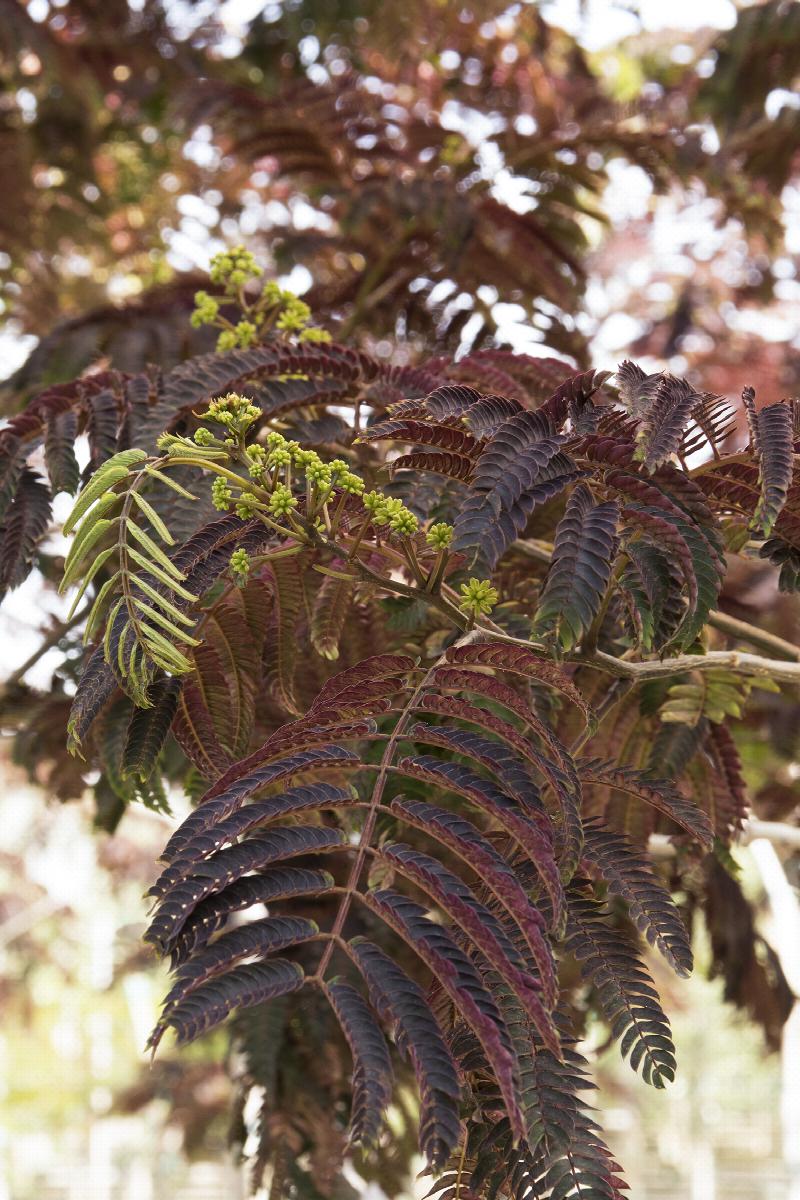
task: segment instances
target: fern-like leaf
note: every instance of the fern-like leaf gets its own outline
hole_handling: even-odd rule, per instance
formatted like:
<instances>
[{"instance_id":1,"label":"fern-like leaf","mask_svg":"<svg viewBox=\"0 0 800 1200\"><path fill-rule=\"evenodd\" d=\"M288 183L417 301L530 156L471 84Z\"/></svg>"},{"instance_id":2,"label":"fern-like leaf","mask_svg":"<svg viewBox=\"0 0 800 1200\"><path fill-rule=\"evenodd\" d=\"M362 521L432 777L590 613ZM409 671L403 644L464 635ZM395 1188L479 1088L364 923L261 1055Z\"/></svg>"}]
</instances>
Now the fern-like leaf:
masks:
<instances>
[{"instance_id":1,"label":"fern-like leaf","mask_svg":"<svg viewBox=\"0 0 800 1200\"><path fill-rule=\"evenodd\" d=\"M712 839L712 831L706 814L685 798L675 787L663 780L651 777L640 771L597 760L580 760L577 765L579 774L584 783L607 786L625 793L660 812L673 821L704 845L709 846Z\"/></svg>"},{"instance_id":2,"label":"fern-like leaf","mask_svg":"<svg viewBox=\"0 0 800 1200\"><path fill-rule=\"evenodd\" d=\"M309 633L312 644L319 655L330 660L336 660L339 656L339 646L343 630L351 610L355 588L354 580L329 577L324 578L315 598L312 610ZM334 569L343 570L343 564L336 561L332 564Z\"/></svg>"},{"instance_id":3,"label":"fern-like leaf","mask_svg":"<svg viewBox=\"0 0 800 1200\"><path fill-rule=\"evenodd\" d=\"M641 1068L643 1079L658 1089L674 1079L676 1063L670 1029L651 979L639 960L635 949L625 937L606 922L602 908L594 899L573 889L570 894L567 945L577 960L584 978L595 988L600 1005L620 1046L622 1057L629 1057L634 1070Z\"/></svg>"},{"instance_id":4,"label":"fern-like leaf","mask_svg":"<svg viewBox=\"0 0 800 1200\"><path fill-rule=\"evenodd\" d=\"M747 387L742 394L749 420L752 445L758 456L759 466L760 497L752 519L752 527L765 538L769 537L785 504L793 472L793 425L791 408L786 404L780 403L766 406L759 410L755 410L755 391Z\"/></svg>"},{"instance_id":5,"label":"fern-like leaf","mask_svg":"<svg viewBox=\"0 0 800 1200\"><path fill-rule=\"evenodd\" d=\"M363 938L354 938L349 945L368 986L374 1002L395 1024L398 1046L412 1061L420 1092L421 1110L419 1138L421 1150L434 1170L441 1167L459 1141L461 1128L458 1112L458 1103L461 1093L457 1070L445 1040L421 988L375 944Z\"/></svg>"},{"instance_id":6,"label":"fern-like leaf","mask_svg":"<svg viewBox=\"0 0 800 1200\"><path fill-rule=\"evenodd\" d=\"M353 1097L350 1121L350 1140L367 1147L376 1142L382 1124L384 1113L391 1099L393 1087L393 1072L386 1042L368 1004L354 988L343 982L335 982L327 985L326 990L352 1053L354 1065L353 1082Z\"/></svg>"},{"instance_id":7,"label":"fern-like leaf","mask_svg":"<svg viewBox=\"0 0 800 1200\"><path fill-rule=\"evenodd\" d=\"M268 962L253 964L235 968L220 979L205 984L189 994L184 1000L167 1011L162 1023L158 1025L151 1036L149 1044L153 1049L157 1047L166 1028L171 1027L176 1033L178 1042L182 1044L190 1042L220 1023L234 1011L260 1004L269 999L296 991L304 984L304 972L298 964L284 959L275 959Z\"/></svg>"},{"instance_id":8,"label":"fern-like leaf","mask_svg":"<svg viewBox=\"0 0 800 1200\"><path fill-rule=\"evenodd\" d=\"M588 488L579 483L569 498L564 516L556 529L551 566L546 577L534 623L534 637L539 633L555 633L562 648L567 651L574 647L589 629L597 615L611 575L617 544L616 528L619 511L615 501L596 504Z\"/></svg>"},{"instance_id":9,"label":"fern-like leaf","mask_svg":"<svg viewBox=\"0 0 800 1200\"><path fill-rule=\"evenodd\" d=\"M21 471L14 497L5 513L0 533L0 598L8 590L19 586L27 576L39 542L48 529L51 516L51 499L49 490L40 476L26 467Z\"/></svg>"},{"instance_id":10,"label":"fern-like leaf","mask_svg":"<svg viewBox=\"0 0 800 1200\"><path fill-rule=\"evenodd\" d=\"M607 829L599 822L594 820L585 822L584 868L592 877L602 879L608 887L609 893L622 898L635 925L660 952L680 976L687 977L692 973L693 959L689 938L678 911L665 888L655 876L649 860L635 849L624 835Z\"/></svg>"},{"instance_id":11,"label":"fern-like leaf","mask_svg":"<svg viewBox=\"0 0 800 1200\"><path fill-rule=\"evenodd\" d=\"M182 681L175 677L162 677L150 686L148 697L149 707L134 710L129 728L123 759L124 772L143 780L148 779L155 768L159 755L169 733L178 705Z\"/></svg>"}]
</instances>

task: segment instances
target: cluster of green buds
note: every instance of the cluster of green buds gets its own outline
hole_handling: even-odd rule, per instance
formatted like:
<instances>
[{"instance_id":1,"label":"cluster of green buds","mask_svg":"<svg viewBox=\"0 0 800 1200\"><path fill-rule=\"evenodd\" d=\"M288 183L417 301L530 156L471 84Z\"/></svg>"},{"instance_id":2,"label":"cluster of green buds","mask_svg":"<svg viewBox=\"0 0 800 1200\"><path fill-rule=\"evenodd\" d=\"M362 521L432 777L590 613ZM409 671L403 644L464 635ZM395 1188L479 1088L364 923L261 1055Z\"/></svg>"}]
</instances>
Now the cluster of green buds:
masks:
<instances>
[{"instance_id":1,"label":"cluster of green buds","mask_svg":"<svg viewBox=\"0 0 800 1200\"><path fill-rule=\"evenodd\" d=\"M304 447L275 430L268 431L263 442L246 443L246 433L261 414L261 409L246 397L234 392L212 400L200 419L222 426L225 436L220 438L204 425L197 429L192 438L171 434L162 435L158 444L170 456L207 460L216 474L210 488L213 507L223 512L234 510L243 521L259 517L267 524L302 538L303 527L334 535L345 508L347 496L360 497L366 514L362 530L357 536L357 544L370 524L404 538L418 533L420 520L400 499L375 491L366 492L364 481L343 458L325 462L316 451ZM441 561L452 536L452 527L441 524L428 530L428 543L439 548ZM225 465L225 459L237 462L247 469L247 477L239 477ZM299 506L299 495L305 498L301 522L292 515ZM335 507L328 505L335 495L339 498Z\"/></svg>"},{"instance_id":2,"label":"cluster of green buds","mask_svg":"<svg viewBox=\"0 0 800 1200\"><path fill-rule=\"evenodd\" d=\"M245 349L254 344L258 336L257 326L247 319L242 319L230 329L223 329L218 336L216 349L220 352L225 352L236 348Z\"/></svg>"},{"instance_id":3,"label":"cluster of green buds","mask_svg":"<svg viewBox=\"0 0 800 1200\"><path fill-rule=\"evenodd\" d=\"M307 494L316 506L327 501L335 489L357 495L364 491L364 481L350 470L348 463L340 459L325 463L315 451L302 447L295 441L287 439L279 432L273 430L268 433L265 446L254 444L246 449L248 471L251 477L264 484L274 486L283 478L288 485L304 477Z\"/></svg>"},{"instance_id":4,"label":"cluster of green buds","mask_svg":"<svg viewBox=\"0 0 800 1200\"><path fill-rule=\"evenodd\" d=\"M253 297L250 285L263 274L252 253L240 245L217 254L211 259L210 281L223 288L225 297L239 306L243 315L237 323L231 322L220 313L220 302L206 291L198 291L195 295L195 308L190 319L193 327L212 325L220 329L216 349L221 352L251 347L265 333L274 328L303 342L328 342L332 339L327 331L310 325L311 310L305 302L273 280L266 281L257 297Z\"/></svg>"},{"instance_id":5,"label":"cluster of green buds","mask_svg":"<svg viewBox=\"0 0 800 1200\"><path fill-rule=\"evenodd\" d=\"M273 516L280 518L286 516L294 509L298 506L298 500L293 494L291 488L284 484L278 484L270 497L268 504L269 509Z\"/></svg>"},{"instance_id":6,"label":"cluster of green buds","mask_svg":"<svg viewBox=\"0 0 800 1200\"><path fill-rule=\"evenodd\" d=\"M195 329L207 324L213 324L219 316L219 302L207 292L202 290L195 293L194 299L195 307L190 318L190 323Z\"/></svg>"},{"instance_id":7,"label":"cluster of green buds","mask_svg":"<svg viewBox=\"0 0 800 1200\"><path fill-rule=\"evenodd\" d=\"M466 583L461 585L460 589L462 597L459 608L474 619L483 614L488 615L498 601L499 595L497 590L492 585L489 580L479 580L473 577Z\"/></svg>"},{"instance_id":8,"label":"cluster of green buds","mask_svg":"<svg viewBox=\"0 0 800 1200\"><path fill-rule=\"evenodd\" d=\"M454 533L454 526L441 522L430 526L426 532L426 543L441 552L446 550L450 547Z\"/></svg>"},{"instance_id":9,"label":"cluster of green buds","mask_svg":"<svg viewBox=\"0 0 800 1200\"><path fill-rule=\"evenodd\" d=\"M224 286L227 295L236 295L239 289L252 280L260 277L263 273L253 254L240 244L228 250L222 251L212 257L209 274L212 283Z\"/></svg>"},{"instance_id":10,"label":"cluster of green buds","mask_svg":"<svg viewBox=\"0 0 800 1200\"><path fill-rule=\"evenodd\" d=\"M212 400L206 412L199 415L203 420L220 424L233 438L242 438L247 431L262 414L261 409L248 398L236 393L229 393L226 395ZM200 440L197 435L202 433L199 429L195 435L195 441L200 445L210 445L208 438L208 431L203 431Z\"/></svg>"},{"instance_id":11,"label":"cluster of green buds","mask_svg":"<svg viewBox=\"0 0 800 1200\"><path fill-rule=\"evenodd\" d=\"M377 526L388 525L391 530L403 536L410 536L416 533L419 527L419 520L403 503L399 498L388 497L377 491L371 491L363 496L362 500L373 524Z\"/></svg>"},{"instance_id":12,"label":"cluster of green buds","mask_svg":"<svg viewBox=\"0 0 800 1200\"><path fill-rule=\"evenodd\" d=\"M211 496L213 507L220 511L226 511L233 505L233 495L228 480L220 475L214 478L211 487Z\"/></svg>"},{"instance_id":13,"label":"cluster of green buds","mask_svg":"<svg viewBox=\"0 0 800 1200\"><path fill-rule=\"evenodd\" d=\"M230 569L238 586L243 587L247 581L251 568L251 560L247 550L241 548L234 551L230 560Z\"/></svg>"}]
</instances>

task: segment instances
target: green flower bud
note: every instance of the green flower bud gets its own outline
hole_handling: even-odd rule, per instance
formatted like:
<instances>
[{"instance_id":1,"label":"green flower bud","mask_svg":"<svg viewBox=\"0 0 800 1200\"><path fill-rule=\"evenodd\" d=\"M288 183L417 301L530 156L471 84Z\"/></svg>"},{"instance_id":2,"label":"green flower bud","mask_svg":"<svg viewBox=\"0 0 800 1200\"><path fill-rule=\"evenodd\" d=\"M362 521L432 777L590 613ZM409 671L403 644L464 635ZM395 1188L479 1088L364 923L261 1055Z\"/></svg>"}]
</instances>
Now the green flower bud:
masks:
<instances>
[{"instance_id":1,"label":"green flower bud","mask_svg":"<svg viewBox=\"0 0 800 1200\"><path fill-rule=\"evenodd\" d=\"M461 610L475 617L481 614L487 614L491 612L499 597L497 590L492 586L489 580L479 580L472 577L467 584L462 584L460 590L463 598L459 605Z\"/></svg>"},{"instance_id":2,"label":"green flower bud","mask_svg":"<svg viewBox=\"0 0 800 1200\"><path fill-rule=\"evenodd\" d=\"M439 550L447 549L451 544L454 532L453 526L441 522L431 526L426 533L426 540L428 544Z\"/></svg>"},{"instance_id":3,"label":"green flower bud","mask_svg":"<svg viewBox=\"0 0 800 1200\"><path fill-rule=\"evenodd\" d=\"M393 514L390 518L389 523L391 528L396 532L404 536L410 536L417 532L419 525L418 519L408 508L403 508L402 510Z\"/></svg>"},{"instance_id":4,"label":"green flower bud","mask_svg":"<svg viewBox=\"0 0 800 1200\"><path fill-rule=\"evenodd\" d=\"M310 462L306 467L306 476L309 481L315 484L329 485L331 481L331 471L329 467L317 458L317 461Z\"/></svg>"},{"instance_id":5,"label":"green flower bud","mask_svg":"<svg viewBox=\"0 0 800 1200\"><path fill-rule=\"evenodd\" d=\"M303 448L296 441L292 441L287 444L291 452L294 463L301 469L306 469L313 464L320 464L322 461L317 453L313 450Z\"/></svg>"},{"instance_id":6,"label":"green flower bud","mask_svg":"<svg viewBox=\"0 0 800 1200\"><path fill-rule=\"evenodd\" d=\"M263 446L257 444L253 444L247 448L248 472L252 478L257 479L262 476L266 466L267 454Z\"/></svg>"},{"instance_id":7,"label":"green flower bud","mask_svg":"<svg viewBox=\"0 0 800 1200\"><path fill-rule=\"evenodd\" d=\"M362 495L365 488L365 483L359 476L348 471L341 479L337 481L337 485L344 491L356 495Z\"/></svg>"},{"instance_id":8,"label":"green flower bud","mask_svg":"<svg viewBox=\"0 0 800 1200\"><path fill-rule=\"evenodd\" d=\"M279 446L271 450L266 460L269 467L274 467L276 466L280 468L288 466L292 463L292 455L289 449L285 446Z\"/></svg>"},{"instance_id":9,"label":"green flower bud","mask_svg":"<svg viewBox=\"0 0 800 1200\"><path fill-rule=\"evenodd\" d=\"M272 514L279 517L288 514L292 509L296 508L298 503L291 491L287 486L279 484L275 489L269 500L269 509Z\"/></svg>"},{"instance_id":10,"label":"green flower bud","mask_svg":"<svg viewBox=\"0 0 800 1200\"><path fill-rule=\"evenodd\" d=\"M256 420L261 416L261 410L248 398L235 393L229 393L228 395L212 400L206 413L202 414L204 419L215 421L234 432L243 432Z\"/></svg>"},{"instance_id":11,"label":"green flower bud","mask_svg":"<svg viewBox=\"0 0 800 1200\"><path fill-rule=\"evenodd\" d=\"M311 310L305 302L294 296L287 301L285 309L280 315L276 323L276 327L285 332L299 332L304 329L311 316Z\"/></svg>"},{"instance_id":12,"label":"green flower bud","mask_svg":"<svg viewBox=\"0 0 800 1200\"><path fill-rule=\"evenodd\" d=\"M220 511L226 511L231 507L233 500L233 496L227 480L221 476L217 476L212 483L211 488L211 497L213 506Z\"/></svg>"},{"instance_id":13,"label":"green flower bud","mask_svg":"<svg viewBox=\"0 0 800 1200\"><path fill-rule=\"evenodd\" d=\"M282 303L283 292L275 280L268 280L264 285L262 291L262 295L268 305L272 306Z\"/></svg>"},{"instance_id":14,"label":"green flower bud","mask_svg":"<svg viewBox=\"0 0 800 1200\"><path fill-rule=\"evenodd\" d=\"M236 513L241 519L246 520L252 518L257 510L260 506L259 502L253 493L243 492L236 503Z\"/></svg>"},{"instance_id":15,"label":"green flower bud","mask_svg":"<svg viewBox=\"0 0 800 1200\"><path fill-rule=\"evenodd\" d=\"M236 578L237 583L243 585L247 578L251 569L251 561L248 553L245 549L241 548L234 551L230 560L230 567L232 572Z\"/></svg>"},{"instance_id":16,"label":"green flower bud","mask_svg":"<svg viewBox=\"0 0 800 1200\"><path fill-rule=\"evenodd\" d=\"M199 446L208 446L214 443L216 440L210 430L206 429L204 426L196 430L193 435L195 443Z\"/></svg>"},{"instance_id":17,"label":"green flower bud","mask_svg":"<svg viewBox=\"0 0 800 1200\"><path fill-rule=\"evenodd\" d=\"M238 340L238 345L242 348L246 348L253 344L257 336L257 328L253 323L247 320L240 320L235 327Z\"/></svg>"},{"instance_id":18,"label":"green flower bud","mask_svg":"<svg viewBox=\"0 0 800 1200\"><path fill-rule=\"evenodd\" d=\"M332 340L332 335L326 330L316 327L310 327L303 328L300 332L298 338L300 342L319 344L324 343L330 343Z\"/></svg>"}]
</instances>

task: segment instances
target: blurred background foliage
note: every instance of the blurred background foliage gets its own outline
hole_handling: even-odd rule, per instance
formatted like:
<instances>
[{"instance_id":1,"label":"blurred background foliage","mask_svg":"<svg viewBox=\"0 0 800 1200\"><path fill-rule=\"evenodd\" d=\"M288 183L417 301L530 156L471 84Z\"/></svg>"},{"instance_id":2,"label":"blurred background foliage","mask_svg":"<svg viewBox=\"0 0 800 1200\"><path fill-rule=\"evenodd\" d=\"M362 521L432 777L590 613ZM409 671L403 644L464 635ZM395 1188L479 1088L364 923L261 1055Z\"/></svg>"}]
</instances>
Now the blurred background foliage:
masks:
<instances>
[{"instance_id":1,"label":"blurred background foliage","mask_svg":"<svg viewBox=\"0 0 800 1200\"><path fill-rule=\"evenodd\" d=\"M330 332L397 362L497 345L609 367L627 354L693 377L708 391L732 395L752 379L766 403L798 391L800 313L800 5L790 0L761 3L674 5L675 17L646 3L537 3L346 0L0 0L0 371L4 414L81 371L170 365L211 345L187 320L211 254L230 242L245 241L269 270L303 294ZM51 679L46 656L24 675L32 631L49 611L56 645L59 612L41 576L10 609L3 724L15 750L3 796L0 992L4 1006L2 1140L9 1199L235 1197L241 1181L226 1160L231 1087L215 1044L147 1068L140 1054L163 983L140 948L144 892L167 824L164 818L135 808L113 835L91 834L82 773L65 759L60 742L68 678ZM764 1050L777 1041L774 990L756 987L771 965L741 958L741 922L767 930L780 955L792 932L779 922L780 879L797 882L798 846L739 851L742 885L700 879L685 908L717 886L716 923L695 922L700 960L715 978L670 987L681 1073L668 1097L647 1095L597 1046L605 1122L630 1168L636 1198L796 1197L798 1167L781 1143L800 1103L784 1075L800 1049L794 1013L782 1059ZM740 731L755 813L765 821L792 821L798 808L798 704L786 693L764 694ZM797 643L797 603L776 593L772 568L754 563L729 578L722 608ZM783 969L797 987L797 964L790 956ZM749 1012L755 1027L725 1003L727 997Z\"/></svg>"}]
</instances>

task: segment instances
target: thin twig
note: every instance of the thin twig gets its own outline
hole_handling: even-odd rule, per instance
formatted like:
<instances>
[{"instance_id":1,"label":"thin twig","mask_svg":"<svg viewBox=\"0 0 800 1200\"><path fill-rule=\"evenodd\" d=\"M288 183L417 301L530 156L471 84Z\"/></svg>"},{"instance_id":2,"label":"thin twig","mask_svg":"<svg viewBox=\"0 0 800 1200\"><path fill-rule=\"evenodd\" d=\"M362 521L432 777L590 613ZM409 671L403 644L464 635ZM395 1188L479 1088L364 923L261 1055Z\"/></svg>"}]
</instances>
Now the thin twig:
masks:
<instances>
[{"instance_id":1,"label":"thin twig","mask_svg":"<svg viewBox=\"0 0 800 1200\"><path fill-rule=\"evenodd\" d=\"M27 658L23 664L10 674L3 684L4 688L8 689L16 685L39 660L47 651L56 646L64 635L83 621L87 616L91 609L93 601L90 601L75 613L70 620L60 623L46 637L37 649Z\"/></svg>"}]
</instances>

